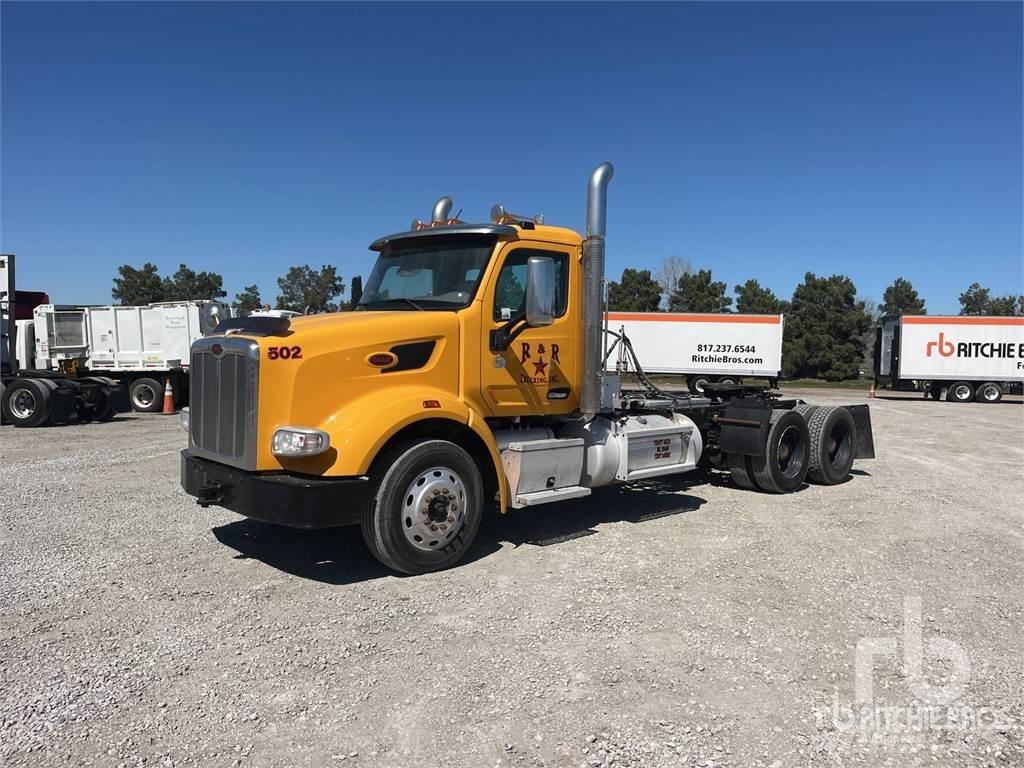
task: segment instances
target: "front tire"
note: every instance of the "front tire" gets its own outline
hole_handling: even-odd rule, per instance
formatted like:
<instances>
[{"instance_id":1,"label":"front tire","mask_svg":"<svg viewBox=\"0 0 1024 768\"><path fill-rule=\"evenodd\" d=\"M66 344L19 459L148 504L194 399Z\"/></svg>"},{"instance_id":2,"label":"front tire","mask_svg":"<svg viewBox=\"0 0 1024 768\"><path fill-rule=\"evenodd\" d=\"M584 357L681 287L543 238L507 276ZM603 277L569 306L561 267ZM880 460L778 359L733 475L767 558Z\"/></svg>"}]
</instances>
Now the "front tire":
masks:
<instances>
[{"instance_id":1,"label":"front tire","mask_svg":"<svg viewBox=\"0 0 1024 768\"><path fill-rule=\"evenodd\" d=\"M363 512L362 527L364 538L372 554L386 566L402 573L413 575L446 569L456 564L464 555L478 533L482 516L483 488L479 469L471 456L456 444L442 440L423 440L405 444L381 457L371 475L372 491Z\"/></svg>"},{"instance_id":2,"label":"front tire","mask_svg":"<svg viewBox=\"0 0 1024 768\"><path fill-rule=\"evenodd\" d=\"M947 393L947 401L965 403L973 401L975 393L974 388L970 382L964 381L957 381L950 386Z\"/></svg>"}]
</instances>

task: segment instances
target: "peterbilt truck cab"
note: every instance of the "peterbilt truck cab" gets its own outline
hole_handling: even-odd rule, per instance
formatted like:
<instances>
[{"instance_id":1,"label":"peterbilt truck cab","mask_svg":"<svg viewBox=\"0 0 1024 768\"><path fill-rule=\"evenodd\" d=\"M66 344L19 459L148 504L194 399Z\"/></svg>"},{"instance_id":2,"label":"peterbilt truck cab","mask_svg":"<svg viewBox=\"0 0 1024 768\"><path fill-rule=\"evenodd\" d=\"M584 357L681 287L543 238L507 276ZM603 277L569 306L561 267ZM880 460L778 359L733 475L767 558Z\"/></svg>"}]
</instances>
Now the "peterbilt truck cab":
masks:
<instances>
[{"instance_id":1,"label":"peterbilt truck cab","mask_svg":"<svg viewBox=\"0 0 1024 768\"><path fill-rule=\"evenodd\" d=\"M834 449L814 456L807 405L743 387L723 388L702 398L663 392L641 374L641 391L629 392L610 368L609 341L628 351L630 342L604 326L604 234L611 165L605 162L589 178L585 235L493 206L489 223L467 223L451 217L452 200L440 198L429 222L414 221L411 229L375 240L376 262L354 311L288 318L232 318L192 346L188 447L182 454L182 486L202 506L218 505L254 519L306 529L360 524L368 548L385 565L407 574L453 566L472 544L487 506L503 512L587 496L599 486L679 474L696 468L702 457L727 469L741 487L781 493L797 489L809 475L826 484L845 479L854 458L873 455L867 408L827 409L824 437L835 437Z\"/></svg>"}]
</instances>

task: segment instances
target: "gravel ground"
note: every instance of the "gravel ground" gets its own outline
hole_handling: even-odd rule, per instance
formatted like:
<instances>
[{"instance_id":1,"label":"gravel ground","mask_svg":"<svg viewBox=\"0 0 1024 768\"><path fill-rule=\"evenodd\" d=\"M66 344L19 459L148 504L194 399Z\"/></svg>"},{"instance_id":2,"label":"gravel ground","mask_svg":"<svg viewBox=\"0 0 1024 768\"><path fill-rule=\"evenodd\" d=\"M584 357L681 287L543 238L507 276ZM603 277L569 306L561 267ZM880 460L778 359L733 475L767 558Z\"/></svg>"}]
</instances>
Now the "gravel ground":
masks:
<instances>
[{"instance_id":1,"label":"gravel ground","mask_svg":"<svg viewBox=\"0 0 1024 768\"><path fill-rule=\"evenodd\" d=\"M1022 433L1024 409L1019 403L956 405L910 398L872 400L878 460L860 462L848 483L779 497L739 491L720 473L688 476L669 485L597 491L591 499L488 517L468 561L449 572L405 579L388 574L366 553L357 529L302 533L252 523L220 509L201 510L178 488L178 452L185 442L174 417L136 416L101 424L0 432L4 492L0 498L0 760L11 765L640 766L1024 765L1024 622ZM855 649L864 638L888 638L901 651L873 665L874 711L910 712L871 729L850 729L841 714L855 701ZM968 719L943 729L923 723L915 699L914 647L924 647L924 674ZM848 402L862 395L818 390L805 395L815 402ZM969 662L967 685L956 688L958 670ZM914 629L917 600L923 632Z\"/></svg>"}]
</instances>

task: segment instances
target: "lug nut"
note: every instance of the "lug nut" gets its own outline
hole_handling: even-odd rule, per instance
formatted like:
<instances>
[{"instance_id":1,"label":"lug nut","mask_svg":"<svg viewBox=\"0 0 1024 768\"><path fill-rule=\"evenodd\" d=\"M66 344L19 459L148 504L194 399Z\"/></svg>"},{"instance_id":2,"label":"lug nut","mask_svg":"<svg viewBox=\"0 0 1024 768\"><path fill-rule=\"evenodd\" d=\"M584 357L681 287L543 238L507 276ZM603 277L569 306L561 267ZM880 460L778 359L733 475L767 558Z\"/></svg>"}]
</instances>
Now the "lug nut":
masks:
<instances>
[{"instance_id":1,"label":"lug nut","mask_svg":"<svg viewBox=\"0 0 1024 768\"><path fill-rule=\"evenodd\" d=\"M446 523L441 523L439 527L440 527L441 530L447 530L447 526L448 527Z\"/></svg>"},{"instance_id":2,"label":"lug nut","mask_svg":"<svg viewBox=\"0 0 1024 768\"><path fill-rule=\"evenodd\" d=\"M448 522L454 522L455 520L455 519L454 515L449 515L448 520Z\"/></svg>"},{"instance_id":3,"label":"lug nut","mask_svg":"<svg viewBox=\"0 0 1024 768\"><path fill-rule=\"evenodd\" d=\"M435 488L434 490L433 488L433 495L438 495L441 493L440 489Z\"/></svg>"},{"instance_id":4,"label":"lug nut","mask_svg":"<svg viewBox=\"0 0 1024 768\"><path fill-rule=\"evenodd\" d=\"M438 525L436 524L431 524L430 529L433 531L437 531L438 529Z\"/></svg>"}]
</instances>

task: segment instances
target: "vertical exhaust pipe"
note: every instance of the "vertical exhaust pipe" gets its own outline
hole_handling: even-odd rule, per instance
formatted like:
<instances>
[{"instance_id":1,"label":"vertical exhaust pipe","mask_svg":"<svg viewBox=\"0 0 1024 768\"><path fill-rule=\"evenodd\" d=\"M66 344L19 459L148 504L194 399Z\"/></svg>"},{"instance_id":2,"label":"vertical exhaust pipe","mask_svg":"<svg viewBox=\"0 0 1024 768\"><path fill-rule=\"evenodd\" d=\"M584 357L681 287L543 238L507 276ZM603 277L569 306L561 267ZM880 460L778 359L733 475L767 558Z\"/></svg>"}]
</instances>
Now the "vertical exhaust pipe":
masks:
<instances>
[{"instance_id":1,"label":"vertical exhaust pipe","mask_svg":"<svg viewBox=\"0 0 1024 768\"><path fill-rule=\"evenodd\" d=\"M450 217L450 213L453 206L453 201L451 197L447 196L442 196L434 205L432 213L432 222L444 224Z\"/></svg>"},{"instance_id":2,"label":"vertical exhaust pipe","mask_svg":"<svg viewBox=\"0 0 1024 768\"><path fill-rule=\"evenodd\" d=\"M605 235L607 204L607 189L614 172L612 164L606 161L593 170L588 183L586 231L583 246L583 287L582 304L583 356L583 378L580 397L580 408L585 418L590 421L602 408L603 341L602 337L603 291L605 264Z\"/></svg>"}]
</instances>

